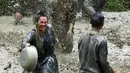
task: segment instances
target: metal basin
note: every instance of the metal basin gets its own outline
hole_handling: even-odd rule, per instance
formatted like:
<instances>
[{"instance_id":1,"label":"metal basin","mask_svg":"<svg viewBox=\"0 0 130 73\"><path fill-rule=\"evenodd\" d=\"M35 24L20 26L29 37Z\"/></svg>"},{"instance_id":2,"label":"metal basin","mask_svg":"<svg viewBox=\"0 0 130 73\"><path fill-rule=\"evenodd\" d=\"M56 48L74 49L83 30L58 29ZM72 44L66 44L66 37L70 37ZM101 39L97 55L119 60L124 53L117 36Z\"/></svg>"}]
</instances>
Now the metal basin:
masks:
<instances>
[{"instance_id":1,"label":"metal basin","mask_svg":"<svg viewBox=\"0 0 130 73\"><path fill-rule=\"evenodd\" d=\"M37 50L35 46L31 46L29 47L25 47L20 54L20 56L19 60L22 67L24 69L29 72L31 72L33 69L34 71L34 69L36 66L38 58L38 55Z\"/></svg>"}]
</instances>

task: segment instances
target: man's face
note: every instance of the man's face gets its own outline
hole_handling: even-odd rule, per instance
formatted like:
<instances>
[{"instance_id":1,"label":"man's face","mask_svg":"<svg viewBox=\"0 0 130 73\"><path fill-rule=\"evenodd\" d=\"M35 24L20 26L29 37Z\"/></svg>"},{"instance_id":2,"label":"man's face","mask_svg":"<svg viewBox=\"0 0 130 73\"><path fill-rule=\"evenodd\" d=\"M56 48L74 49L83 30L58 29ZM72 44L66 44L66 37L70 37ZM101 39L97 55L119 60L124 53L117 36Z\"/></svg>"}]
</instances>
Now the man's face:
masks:
<instances>
[{"instance_id":1,"label":"man's face","mask_svg":"<svg viewBox=\"0 0 130 73\"><path fill-rule=\"evenodd\" d=\"M41 16L38 21L38 29L41 31L45 31L46 28L48 23L48 20L46 16Z\"/></svg>"}]
</instances>

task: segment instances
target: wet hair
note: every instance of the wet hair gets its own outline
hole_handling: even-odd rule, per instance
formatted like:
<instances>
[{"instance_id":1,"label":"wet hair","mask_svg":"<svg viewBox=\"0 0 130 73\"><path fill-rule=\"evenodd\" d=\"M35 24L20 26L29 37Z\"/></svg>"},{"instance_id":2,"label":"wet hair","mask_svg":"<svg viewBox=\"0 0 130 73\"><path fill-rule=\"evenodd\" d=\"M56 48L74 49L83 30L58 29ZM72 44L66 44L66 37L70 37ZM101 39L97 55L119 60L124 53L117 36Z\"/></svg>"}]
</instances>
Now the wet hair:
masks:
<instances>
[{"instance_id":1,"label":"wet hair","mask_svg":"<svg viewBox=\"0 0 130 73\"><path fill-rule=\"evenodd\" d=\"M98 28L99 27L103 24L104 24L104 17L102 13L98 12L97 12L93 14L91 19L90 22L92 25L92 27Z\"/></svg>"},{"instance_id":2,"label":"wet hair","mask_svg":"<svg viewBox=\"0 0 130 73\"><path fill-rule=\"evenodd\" d=\"M46 13L46 11L38 11L37 14L36 18L36 22L38 22L39 18L42 17L47 17L48 20L48 17Z\"/></svg>"}]
</instances>

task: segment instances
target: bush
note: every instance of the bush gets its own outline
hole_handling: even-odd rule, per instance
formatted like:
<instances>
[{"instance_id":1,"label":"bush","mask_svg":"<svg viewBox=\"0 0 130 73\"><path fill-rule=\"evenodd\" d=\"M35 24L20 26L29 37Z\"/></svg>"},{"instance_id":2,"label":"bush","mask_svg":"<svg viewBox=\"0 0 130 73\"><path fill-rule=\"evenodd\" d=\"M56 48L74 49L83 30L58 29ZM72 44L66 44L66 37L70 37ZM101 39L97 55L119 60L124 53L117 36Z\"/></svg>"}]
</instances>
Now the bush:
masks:
<instances>
[{"instance_id":1,"label":"bush","mask_svg":"<svg viewBox=\"0 0 130 73\"><path fill-rule=\"evenodd\" d=\"M9 5L10 1L11 0L0 0L0 15L10 15L12 11L9 7L10 3Z\"/></svg>"},{"instance_id":2,"label":"bush","mask_svg":"<svg viewBox=\"0 0 130 73\"><path fill-rule=\"evenodd\" d=\"M31 7L29 5L30 2L29 1L31 0L0 0L0 15L10 15L14 14L14 12L13 8L14 10L13 5L18 2L16 1L20 1L17 3L21 4L19 5L22 6L24 10L24 11L26 14L24 15L30 15L30 9ZM123 11L130 10L130 0L107 0L107 2L104 8L105 11ZM11 2L13 1L13 3Z\"/></svg>"},{"instance_id":3,"label":"bush","mask_svg":"<svg viewBox=\"0 0 130 73\"><path fill-rule=\"evenodd\" d=\"M19 2L16 1L18 0L0 0L0 16L3 15L10 15L14 14L14 10L15 12L14 8L15 10L14 5L14 4L19 3L19 5L23 7L24 11L26 14L24 15L28 15L27 11L28 13L30 10L30 6L25 2L28 2L28 0L19 0Z\"/></svg>"},{"instance_id":4,"label":"bush","mask_svg":"<svg viewBox=\"0 0 130 73\"><path fill-rule=\"evenodd\" d=\"M130 10L130 0L107 0L106 6L104 8L105 11L117 11L117 12Z\"/></svg>"}]
</instances>

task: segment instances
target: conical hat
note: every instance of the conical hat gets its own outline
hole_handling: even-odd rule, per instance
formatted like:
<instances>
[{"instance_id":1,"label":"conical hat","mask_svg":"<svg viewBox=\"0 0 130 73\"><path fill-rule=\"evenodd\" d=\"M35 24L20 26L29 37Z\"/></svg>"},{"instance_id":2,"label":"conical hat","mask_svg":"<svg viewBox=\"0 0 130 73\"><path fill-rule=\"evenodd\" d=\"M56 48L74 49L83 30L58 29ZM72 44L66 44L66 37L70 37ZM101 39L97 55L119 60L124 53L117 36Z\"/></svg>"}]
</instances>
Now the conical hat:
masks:
<instances>
[{"instance_id":1,"label":"conical hat","mask_svg":"<svg viewBox=\"0 0 130 73\"><path fill-rule=\"evenodd\" d=\"M33 70L34 70L34 69L36 66L38 58L38 55L37 50L35 46L29 46L31 47L26 47L21 51L20 56L20 60L19 58L21 66L27 71L30 72Z\"/></svg>"}]
</instances>

